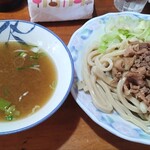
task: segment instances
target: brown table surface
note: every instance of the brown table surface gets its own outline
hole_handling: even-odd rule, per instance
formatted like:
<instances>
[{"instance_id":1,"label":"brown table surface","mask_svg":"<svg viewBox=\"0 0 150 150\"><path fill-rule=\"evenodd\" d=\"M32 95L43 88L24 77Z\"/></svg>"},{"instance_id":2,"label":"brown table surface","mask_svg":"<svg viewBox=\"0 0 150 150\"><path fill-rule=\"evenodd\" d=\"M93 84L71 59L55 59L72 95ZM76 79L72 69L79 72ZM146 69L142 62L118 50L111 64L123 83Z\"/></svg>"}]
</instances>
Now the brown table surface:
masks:
<instances>
[{"instance_id":1,"label":"brown table surface","mask_svg":"<svg viewBox=\"0 0 150 150\"><path fill-rule=\"evenodd\" d=\"M15 134L0 136L0 150L57 150L55 149L64 150L123 150L127 150L131 149L142 150L150 149L149 146L131 142L127 141L116 136L107 131L92 121L83 111L78 105L73 98L70 93L68 97L60 109L51 117L42 123L30 129ZM73 33L88 20L79 20L77 21L55 22L39 23L55 32L67 45L70 38ZM26 0L23 0L22 7L12 12L0 13L0 19L17 19L26 20L30 21L30 19ZM113 4L113 0L95 0L95 4L94 17L97 16L102 15L106 13L113 12L117 11ZM150 4L147 4L145 8L142 13L150 14Z\"/></svg>"}]
</instances>

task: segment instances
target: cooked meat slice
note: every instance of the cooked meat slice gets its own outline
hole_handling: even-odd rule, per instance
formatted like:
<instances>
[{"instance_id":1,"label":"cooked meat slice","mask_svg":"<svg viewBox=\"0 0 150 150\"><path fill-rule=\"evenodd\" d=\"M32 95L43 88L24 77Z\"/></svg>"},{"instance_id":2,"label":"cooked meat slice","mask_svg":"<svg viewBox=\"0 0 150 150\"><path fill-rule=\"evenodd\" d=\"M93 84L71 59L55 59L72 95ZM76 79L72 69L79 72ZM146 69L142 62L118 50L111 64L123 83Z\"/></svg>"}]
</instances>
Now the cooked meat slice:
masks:
<instances>
[{"instance_id":1,"label":"cooked meat slice","mask_svg":"<svg viewBox=\"0 0 150 150\"><path fill-rule=\"evenodd\" d=\"M126 75L126 79L127 77L126 81L129 83L133 83L131 84L138 86L143 87L146 83L143 78L145 77L140 74L141 73L135 72L128 72Z\"/></svg>"},{"instance_id":2,"label":"cooked meat slice","mask_svg":"<svg viewBox=\"0 0 150 150\"><path fill-rule=\"evenodd\" d=\"M114 63L114 67L119 71L124 71L125 63L124 65L124 61L121 57L120 59L117 59Z\"/></svg>"},{"instance_id":3,"label":"cooked meat slice","mask_svg":"<svg viewBox=\"0 0 150 150\"><path fill-rule=\"evenodd\" d=\"M133 65L134 62L136 58L136 56L132 57L125 57L124 60L124 69L128 71L129 69L130 71L130 69Z\"/></svg>"}]
</instances>

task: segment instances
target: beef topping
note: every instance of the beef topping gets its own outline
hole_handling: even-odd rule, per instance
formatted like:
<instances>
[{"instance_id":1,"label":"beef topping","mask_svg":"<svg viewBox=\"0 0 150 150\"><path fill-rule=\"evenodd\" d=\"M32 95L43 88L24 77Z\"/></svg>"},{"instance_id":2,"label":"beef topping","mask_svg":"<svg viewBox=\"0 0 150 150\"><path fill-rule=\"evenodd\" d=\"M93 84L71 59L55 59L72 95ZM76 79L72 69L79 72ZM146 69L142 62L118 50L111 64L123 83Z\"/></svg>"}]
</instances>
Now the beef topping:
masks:
<instances>
[{"instance_id":1,"label":"beef topping","mask_svg":"<svg viewBox=\"0 0 150 150\"><path fill-rule=\"evenodd\" d=\"M141 102L144 102L150 109L150 44L149 42L145 42L141 43L137 41L135 42L130 42L129 45L125 51L124 56L124 57L116 59L114 62L114 65L112 71L112 77L116 80L114 81L119 81L120 78L122 78L124 72L126 72L124 76L126 77L126 79L123 90L126 95L132 94L135 97Z\"/></svg>"}]
</instances>

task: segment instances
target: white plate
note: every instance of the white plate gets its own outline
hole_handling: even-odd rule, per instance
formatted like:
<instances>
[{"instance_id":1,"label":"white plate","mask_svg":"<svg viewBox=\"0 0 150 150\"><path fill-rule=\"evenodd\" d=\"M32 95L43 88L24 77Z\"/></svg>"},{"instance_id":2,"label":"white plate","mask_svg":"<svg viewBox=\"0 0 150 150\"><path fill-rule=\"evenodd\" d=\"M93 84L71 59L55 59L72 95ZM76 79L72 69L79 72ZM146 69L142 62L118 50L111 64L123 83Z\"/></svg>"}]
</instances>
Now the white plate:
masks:
<instances>
[{"instance_id":1,"label":"white plate","mask_svg":"<svg viewBox=\"0 0 150 150\"><path fill-rule=\"evenodd\" d=\"M92 19L88 21L79 29L73 34L69 42L68 47L72 55L74 61L75 71L74 80L74 84L71 91L74 98L79 105L86 113L92 120L105 129L117 136L127 140L129 141L150 145L150 135L146 133L138 127L131 123L121 118L117 113L107 114L100 111L96 109L96 108L93 104L90 96L82 91L78 91L76 84L77 81L82 79L81 72L82 60L82 56L84 52L84 50L88 45L89 41L92 41L92 37L98 30L101 35L104 31L104 27L107 21L111 16L126 15L136 18L142 18L148 20L150 20L150 16L148 15L141 14L137 13L125 12L120 12L118 13L109 13Z\"/></svg>"}]
</instances>

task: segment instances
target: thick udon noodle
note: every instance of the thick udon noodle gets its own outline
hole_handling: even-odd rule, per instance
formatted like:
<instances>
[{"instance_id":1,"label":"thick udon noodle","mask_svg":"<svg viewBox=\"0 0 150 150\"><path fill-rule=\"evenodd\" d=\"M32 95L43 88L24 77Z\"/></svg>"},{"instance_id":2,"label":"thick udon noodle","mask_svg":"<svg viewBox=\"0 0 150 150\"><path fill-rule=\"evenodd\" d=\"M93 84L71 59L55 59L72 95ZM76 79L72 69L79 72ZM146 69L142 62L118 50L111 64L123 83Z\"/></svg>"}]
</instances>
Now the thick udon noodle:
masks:
<instances>
[{"instance_id":1,"label":"thick udon noodle","mask_svg":"<svg viewBox=\"0 0 150 150\"><path fill-rule=\"evenodd\" d=\"M118 56L123 55L124 51L128 44L128 43L127 39L121 43L108 48L104 54L99 53L97 49L97 47L90 49L86 54L84 60L82 71L83 79L83 83L84 83L82 87L84 90L89 92L92 98L93 103L96 107L102 111L107 113L111 113L114 110L119 113L120 116L129 121L135 124L144 130L145 132L150 133L150 115L147 113L142 113L141 108L142 110L139 100L132 96L126 96L123 92L123 85L126 79L125 76L121 78L116 86L115 87L112 83L113 79L110 72L113 66L113 60L112 62L113 57L117 57ZM106 64L107 62L107 65L103 65Z\"/></svg>"}]
</instances>

